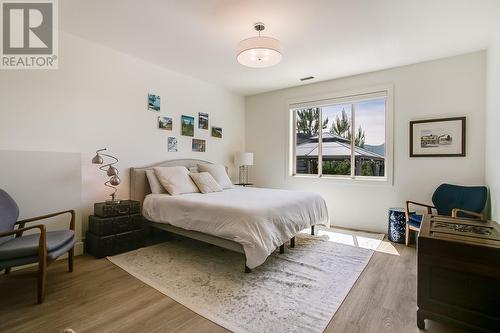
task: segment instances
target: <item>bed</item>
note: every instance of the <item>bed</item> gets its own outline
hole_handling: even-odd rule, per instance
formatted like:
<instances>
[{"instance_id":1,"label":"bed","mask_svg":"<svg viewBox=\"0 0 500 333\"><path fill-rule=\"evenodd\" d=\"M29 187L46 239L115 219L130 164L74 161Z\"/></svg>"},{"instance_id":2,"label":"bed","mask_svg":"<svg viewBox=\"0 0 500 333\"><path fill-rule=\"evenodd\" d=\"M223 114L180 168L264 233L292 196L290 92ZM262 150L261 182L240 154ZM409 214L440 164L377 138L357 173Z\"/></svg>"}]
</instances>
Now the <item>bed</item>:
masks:
<instances>
[{"instance_id":1,"label":"bed","mask_svg":"<svg viewBox=\"0 0 500 333\"><path fill-rule=\"evenodd\" d=\"M166 161L142 168L131 168L130 194L132 199L142 202L142 213L147 223L153 227L245 254L245 271L247 272L263 263L269 255L279 247L284 250L283 244L289 241L294 245L294 236L300 231L318 224L330 225L325 201L317 193L236 186L221 192L203 194L195 193L172 196L165 194L151 194L146 176L146 170L161 166L184 166L196 173L197 164L211 163L207 161L192 159Z\"/></svg>"}]
</instances>

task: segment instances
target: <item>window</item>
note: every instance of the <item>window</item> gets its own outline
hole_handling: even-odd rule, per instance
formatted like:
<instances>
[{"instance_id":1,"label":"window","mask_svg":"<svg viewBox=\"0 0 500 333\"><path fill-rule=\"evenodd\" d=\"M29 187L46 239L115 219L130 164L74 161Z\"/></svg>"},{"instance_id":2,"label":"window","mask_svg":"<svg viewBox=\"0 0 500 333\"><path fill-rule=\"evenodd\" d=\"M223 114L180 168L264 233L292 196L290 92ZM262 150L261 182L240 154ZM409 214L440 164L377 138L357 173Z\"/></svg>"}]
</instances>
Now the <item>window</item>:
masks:
<instances>
[{"instance_id":1,"label":"window","mask_svg":"<svg viewBox=\"0 0 500 333\"><path fill-rule=\"evenodd\" d=\"M291 172L293 176L307 175L319 177L386 180L388 178L387 127L388 112L387 101L388 91L379 91L372 93L366 93L290 105L293 147L291 151L293 157L291 161Z\"/></svg>"}]
</instances>

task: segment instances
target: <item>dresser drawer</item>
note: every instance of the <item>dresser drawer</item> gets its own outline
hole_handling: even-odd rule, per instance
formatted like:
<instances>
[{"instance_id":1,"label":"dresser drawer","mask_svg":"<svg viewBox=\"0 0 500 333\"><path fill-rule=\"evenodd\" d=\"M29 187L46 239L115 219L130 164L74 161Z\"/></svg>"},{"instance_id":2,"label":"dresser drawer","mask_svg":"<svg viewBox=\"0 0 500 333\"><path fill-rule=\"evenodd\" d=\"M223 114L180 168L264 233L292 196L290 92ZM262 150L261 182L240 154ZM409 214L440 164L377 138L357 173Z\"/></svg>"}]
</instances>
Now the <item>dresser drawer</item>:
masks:
<instances>
[{"instance_id":1,"label":"dresser drawer","mask_svg":"<svg viewBox=\"0 0 500 333\"><path fill-rule=\"evenodd\" d=\"M141 228L142 228L142 218L141 214L135 214L131 215L104 218L93 215L89 217L89 221L88 230L95 235L102 236L126 232Z\"/></svg>"}]
</instances>

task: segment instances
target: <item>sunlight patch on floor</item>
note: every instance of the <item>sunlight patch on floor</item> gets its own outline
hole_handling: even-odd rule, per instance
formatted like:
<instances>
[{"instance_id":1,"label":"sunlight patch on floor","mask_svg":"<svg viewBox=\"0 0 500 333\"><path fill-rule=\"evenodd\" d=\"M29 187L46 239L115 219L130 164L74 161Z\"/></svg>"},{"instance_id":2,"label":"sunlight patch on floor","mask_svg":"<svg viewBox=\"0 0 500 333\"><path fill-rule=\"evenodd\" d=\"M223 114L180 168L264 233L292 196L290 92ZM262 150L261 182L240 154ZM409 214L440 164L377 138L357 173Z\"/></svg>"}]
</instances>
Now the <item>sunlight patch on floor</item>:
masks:
<instances>
[{"instance_id":1,"label":"sunlight patch on floor","mask_svg":"<svg viewBox=\"0 0 500 333\"><path fill-rule=\"evenodd\" d=\"M375 251L393 255L399 255L399 253L395 247L388 241L383 241L383 235L371 233L346 230L342 229L321 227L316 226L315 229L316 236L326 239L331 242L357 247L374 250ZM301 233L310 234L311 230L310 228L302 230Z\"/></svg>"},{"instance_id":2,"label":"sunlight patch on floor","mask_svg":"<svg viewBox=\"0 0 500 333\"><path fill-rule=\"evenodd\" d=\"M382 241L378 247L378 248L374 251L398 256L400 255L399 253L392 243L388 241Z\"/></svg>"}]
</instances>

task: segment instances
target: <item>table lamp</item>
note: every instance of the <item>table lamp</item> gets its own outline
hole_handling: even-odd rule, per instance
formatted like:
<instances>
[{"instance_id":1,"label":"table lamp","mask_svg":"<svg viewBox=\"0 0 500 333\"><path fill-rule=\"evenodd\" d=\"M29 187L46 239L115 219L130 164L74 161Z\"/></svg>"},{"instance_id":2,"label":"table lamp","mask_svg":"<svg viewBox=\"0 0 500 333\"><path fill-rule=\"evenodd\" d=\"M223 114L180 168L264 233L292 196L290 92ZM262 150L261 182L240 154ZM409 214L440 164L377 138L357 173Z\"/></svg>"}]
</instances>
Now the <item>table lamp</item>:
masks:
<instances>
[{"instance_id":1,"label":"table lamp","mask_svg":"<svg viewBox=\"0 0 500 333\"><path fill-rule=\"evenodd\" d=\"M93 157L92 162L94 164L100 164L99 169L105 172L111 178L103 184L114 190L110 195L112 200L106 200L107 203L118 203L121 201L115 198L117 190L115 186L117 186L120 184L119 171L113 166L119 161L116 157L106 154L102 153L102 151L106 151L108 149L104 148L96 151L96 155ZM104 164L104 158L102 157L107 157L113 159L113 161L109 163Z\"/></svg>"},{"instance_id":2,"label":"table lamp","mask_svg":"<svg viewBox=\"0 0 500 333\"><path fill-rule=\"evenodd\" d=\"M235 154L234 161L235 165L239 167L239 183L242 184L248 184L248 166L252 166L253 164L253 153L247 152L238 152Z\"/></svg>"}]
</instances>

